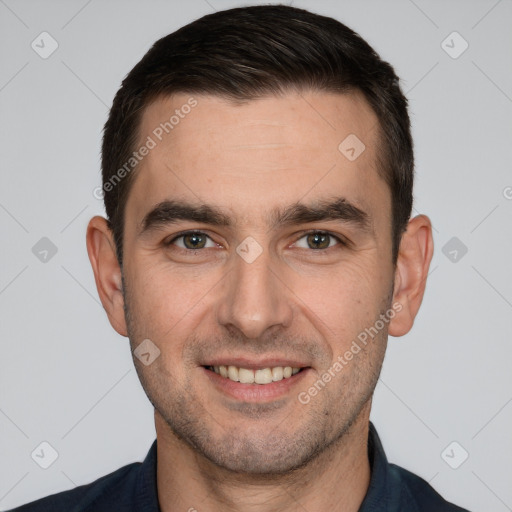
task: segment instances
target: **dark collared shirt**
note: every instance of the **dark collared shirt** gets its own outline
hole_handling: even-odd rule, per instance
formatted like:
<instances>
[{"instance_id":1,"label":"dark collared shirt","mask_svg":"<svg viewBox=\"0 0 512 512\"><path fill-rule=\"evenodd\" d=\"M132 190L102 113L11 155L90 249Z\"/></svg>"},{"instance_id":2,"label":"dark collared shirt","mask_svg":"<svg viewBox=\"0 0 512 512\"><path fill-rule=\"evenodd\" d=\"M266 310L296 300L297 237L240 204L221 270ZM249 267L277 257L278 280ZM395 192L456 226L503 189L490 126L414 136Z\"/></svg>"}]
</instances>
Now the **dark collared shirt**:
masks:
<instances>
[{"instance_id":1,"label":"dark collared shirt","mask_svg":"<svg viewBox=\"0 0 512 512\"><path fill-rule=\"evenodd\" d=\"M155 440L143 462L129 464L89 484L43 498L12 510L11 512L160 512L157 493L156 476L156 459L157 453ZM469 512L447 502L424 480L404 469L388 462L381 443L374 426L370 422L370 433L368 441L368 450L371 469L371 478L368 492L358 512Z\"/></svg>"}]
</instances>

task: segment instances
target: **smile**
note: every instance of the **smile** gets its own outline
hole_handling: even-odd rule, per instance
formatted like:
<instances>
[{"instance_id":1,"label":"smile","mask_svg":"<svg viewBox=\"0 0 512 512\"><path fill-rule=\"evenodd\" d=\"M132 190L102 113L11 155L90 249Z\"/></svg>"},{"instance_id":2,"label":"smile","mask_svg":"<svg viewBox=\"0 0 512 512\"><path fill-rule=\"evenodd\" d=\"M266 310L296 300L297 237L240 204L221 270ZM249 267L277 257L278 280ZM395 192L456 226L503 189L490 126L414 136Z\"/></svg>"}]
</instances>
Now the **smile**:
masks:
<instances>
[{"instance_id":1,"label":"smile","mask_svg":"<svg viewBox=\"0 0 512 512\"><path fill-rule=\"evenodd\" d=\"M235 382L239 382L245 384L257 384L264 385L290 378L292 376L300 372L302 368L288 366L284 366L269 367L255 370L242 367L221 365L219 366L205 366L208 370L213 371L217 374L225 378Z\"/></svg>"}]
</instances>

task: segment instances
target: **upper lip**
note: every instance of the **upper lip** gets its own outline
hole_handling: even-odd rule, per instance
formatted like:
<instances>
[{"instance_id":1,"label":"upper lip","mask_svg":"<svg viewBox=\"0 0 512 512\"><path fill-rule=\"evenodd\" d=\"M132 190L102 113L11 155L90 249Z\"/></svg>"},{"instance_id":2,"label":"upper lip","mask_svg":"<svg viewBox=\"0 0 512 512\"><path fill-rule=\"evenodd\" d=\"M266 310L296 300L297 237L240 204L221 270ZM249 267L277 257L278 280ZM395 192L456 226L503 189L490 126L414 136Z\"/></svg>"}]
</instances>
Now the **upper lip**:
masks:
<instances>
[{"instance_id":1,"label":"upper lip","mask_svg":"<svg viewBox=\"0 0 512 512\"><path fill-rule=\"evenodd\" d=\"M256 359L249 359L241 357L226 356L228 357L217 357L208 361L201 366L234 366L243 368L256 370L260 369L276 367L284 367L288 366L294 368L305 368L311 366L303 361L302 362L296 359L291 359L279 357Z\"/></svg>"}]
</instances>

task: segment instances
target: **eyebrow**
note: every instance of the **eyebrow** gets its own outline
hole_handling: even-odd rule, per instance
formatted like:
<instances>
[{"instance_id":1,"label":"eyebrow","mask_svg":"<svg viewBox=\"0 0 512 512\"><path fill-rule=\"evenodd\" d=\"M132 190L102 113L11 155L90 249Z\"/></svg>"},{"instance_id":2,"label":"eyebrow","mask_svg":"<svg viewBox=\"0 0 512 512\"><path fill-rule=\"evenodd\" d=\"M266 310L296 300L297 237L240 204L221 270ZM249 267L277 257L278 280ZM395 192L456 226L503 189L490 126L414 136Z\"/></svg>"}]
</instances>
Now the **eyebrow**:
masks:
<instances>
[{"instance_id":1,"label":"eyebrow","mask_svg":"<svg viewBox=\"0 0 512 512\"><path fill-rule=\"evenodd\" d=\"M267 219L271 229L315 222L335 220L354 225L358 229L369 234L373 234L373 228L368 214L342 197L338 197L330 200L322 200L309 204L297 202L284 208L274 208ZM230 215L225 214L218 206L206 204L194 204L178 200L166 200L159 203L150 211L146 214L141 223L140 235L184 220L222 227L232 227L237 224Z\"/></svg>"}]
</instances>

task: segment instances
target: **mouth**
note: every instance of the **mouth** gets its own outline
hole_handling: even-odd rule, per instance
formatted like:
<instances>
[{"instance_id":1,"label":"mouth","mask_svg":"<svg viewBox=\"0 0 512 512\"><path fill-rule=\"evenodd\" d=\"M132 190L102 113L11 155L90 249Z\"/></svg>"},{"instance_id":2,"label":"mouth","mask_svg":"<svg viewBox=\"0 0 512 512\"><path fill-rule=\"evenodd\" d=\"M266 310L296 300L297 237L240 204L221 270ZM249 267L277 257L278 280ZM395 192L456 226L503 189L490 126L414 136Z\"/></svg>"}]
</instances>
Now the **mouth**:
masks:
<instances>
[{"instance_id":1,"label":"mouth","mask_svg":"<svg viewBox=\"0 0 512 512\"><path fill-rule=\"evenodd\" d=\"M214 366L204 366L207 370L212 371L224 378L228 379L234 382L239 382L243 384L249 384L266 385L287 379L306 369L305 367L279 366L269 367L258 369L245 368L232 365L216 365Z\"/></svg>"},{"instance_id":2,"label":"mouth","mask_svg":"<svg viewBox=\"0 0 512 512\"><path fill-rule=\"evenodd\" d=\"M267 404L291 396L292 392L312 369L308 366L302 366L295 362L294 363L281 361L267 362L263 364L253 364L241 361L239 366L232 364L204 365L203 370L212 385L225 396L238 402Z\"/></svg>"}]
</instances>

